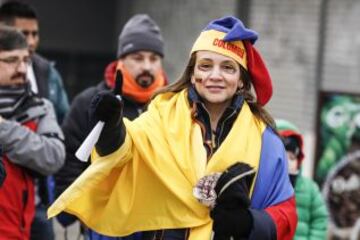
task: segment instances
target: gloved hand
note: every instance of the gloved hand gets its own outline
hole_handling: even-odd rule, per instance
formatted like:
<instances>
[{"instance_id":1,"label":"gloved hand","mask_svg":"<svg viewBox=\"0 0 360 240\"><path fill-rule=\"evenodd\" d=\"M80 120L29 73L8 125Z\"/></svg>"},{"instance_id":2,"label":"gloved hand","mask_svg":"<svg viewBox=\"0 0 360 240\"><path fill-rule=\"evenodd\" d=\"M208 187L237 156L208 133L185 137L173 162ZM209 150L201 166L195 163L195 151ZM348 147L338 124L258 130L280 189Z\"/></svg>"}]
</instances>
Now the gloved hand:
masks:
<instances>
[{"instance_id":1,"label":"gloved hand","mask_svg":"<svg viewBox=\"0 0 360 240\"><path fill-rule=\"evenodd\" d=\"M116 97L111 91L106 90L98 93L92 98L90 106L90 116L92 122L102 121L105 123L105 127L115 127L119 122L123 116L123 102Z\"/></svg>"},{"instance_id":2,"label":"gloved hand","mask_svg":"<svg viewBox=\"0 0 360 240\"><path fill-rule=\"evenodd\" d=\"M125 127L123 123L123 101L115 95L121 95L122 81L122 75L120 71L117 71L116 82L115 87L113 91L103 91L95 95L92 99L90 106L89 112L90 118L90 122L94 123L98 121L103 121L105 124L98 141L96 144L96 149L100 156L108 155L116 150L121 146L124 141L126 134Z\"/></svg>"},{"instance_id":3,"label":"gloved hand","mask_svg":"<svg viewBox=\"0 0 360 240\"><path fill-rule=\"evenodd\" d=\"M210 215L214 222L213 221L214 240L230 240L232 236L236 240L246 238L248 237L253 226L253 220L249 210L250 204L249 194L252 182L255 175L255 170L247 164L241 163L236 163L227 169L220 177L216 184L215 189L217 196L215 207L211 210Z\"/></svg>"}]
</instances>

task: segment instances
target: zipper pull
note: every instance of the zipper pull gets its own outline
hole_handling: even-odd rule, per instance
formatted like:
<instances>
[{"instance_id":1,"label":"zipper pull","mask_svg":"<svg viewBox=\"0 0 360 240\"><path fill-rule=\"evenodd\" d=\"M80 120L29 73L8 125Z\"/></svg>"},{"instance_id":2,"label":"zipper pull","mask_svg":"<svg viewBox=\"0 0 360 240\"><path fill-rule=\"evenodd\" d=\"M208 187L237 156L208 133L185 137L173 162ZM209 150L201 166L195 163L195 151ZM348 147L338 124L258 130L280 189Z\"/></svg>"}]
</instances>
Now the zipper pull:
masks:
<instances>
[{"instance_id":1,"label":"zipper pull","mask_svg":"<svg viewBox=\"0 0 360 240\"><path fill-rule=\"evenodd\" d=\"M212 148L215 149L216 147L216 132L212 130L211 133L211 140Z\"/></svg>"}]
</instances>

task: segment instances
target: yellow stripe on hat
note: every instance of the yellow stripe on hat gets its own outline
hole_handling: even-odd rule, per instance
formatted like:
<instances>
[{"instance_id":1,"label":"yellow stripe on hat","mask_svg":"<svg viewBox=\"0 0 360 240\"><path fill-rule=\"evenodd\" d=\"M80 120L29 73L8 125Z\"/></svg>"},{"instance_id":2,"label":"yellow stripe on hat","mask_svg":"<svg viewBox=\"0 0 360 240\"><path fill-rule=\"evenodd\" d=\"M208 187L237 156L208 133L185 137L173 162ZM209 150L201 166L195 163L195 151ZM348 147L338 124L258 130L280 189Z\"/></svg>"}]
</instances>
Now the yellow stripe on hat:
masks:
<instances>
[{"instance_id":1,"label":"yellow stripe on hat","mask_svg":"<svg viewBox=\"0 0 360 240\"><path fill-rule=\"evenodd\" d=\"M191 53L202 50L211 51L233 58L237 62L247 70L247 62L246 51L243 42L239 40L239 41L226 42L222 40L225 37L226 33L214 30L208 30L202 32L197 39L194 44L192 48Z\"/></svg>"}]
</instances>

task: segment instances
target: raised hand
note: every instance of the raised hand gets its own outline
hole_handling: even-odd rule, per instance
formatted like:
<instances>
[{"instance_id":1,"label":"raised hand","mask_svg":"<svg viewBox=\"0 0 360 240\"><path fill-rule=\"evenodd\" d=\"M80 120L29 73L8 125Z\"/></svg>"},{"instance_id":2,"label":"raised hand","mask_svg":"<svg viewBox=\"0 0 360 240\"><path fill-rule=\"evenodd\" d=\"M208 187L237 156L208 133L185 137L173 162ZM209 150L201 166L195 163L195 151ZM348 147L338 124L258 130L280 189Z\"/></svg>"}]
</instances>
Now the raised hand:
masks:
<instances>
[{"instance_id":1,"label":"raised hand","mask_svg":"<svg viewBox=\"0 0 360 240\"><path fill-rule=\"evenodd\" d=\"M118 70L116 73L116 77L115 86L113 91L106 90L98 93L92 99L89 110L90 116L91 121L94 122L101 121L105 122L105 125L114 125L122 118L123 106L123 102L121 99L123 79L121 71Z\"/></svg>"},{"instance_id":2,"label":"raised hand","mask_svg":"<svg viewBox=\"0 0 360 240\"><path fill-rule=\"evenodd\" d=\"M115 86L113 91L104 91L100 92L94 96L91 102L89 111L90 117L90 121L93 123L99 121L103 121L105 124L98 141L96 145L96 149L100 155L106 155L111 153L121 146L125 138L125 127L122 120L123 116L123 102L121 98L123 79L121 71L118 70L116 73L116 79Z\"/></svg>"}]
</instances>

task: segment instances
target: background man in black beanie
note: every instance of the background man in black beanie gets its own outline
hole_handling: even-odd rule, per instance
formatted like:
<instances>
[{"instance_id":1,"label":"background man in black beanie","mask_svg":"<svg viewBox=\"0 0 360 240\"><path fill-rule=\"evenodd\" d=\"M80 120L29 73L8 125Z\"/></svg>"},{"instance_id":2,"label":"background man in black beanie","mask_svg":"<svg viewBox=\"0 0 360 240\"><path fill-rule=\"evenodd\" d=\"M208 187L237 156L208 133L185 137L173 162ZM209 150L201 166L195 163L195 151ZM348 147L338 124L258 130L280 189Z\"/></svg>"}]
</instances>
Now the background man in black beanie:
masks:
<instances>
[{"instance_id":1,"label":"background man in black beanie","mask_svg":"<svg viewBox=\"0 0 360 240\"><path fill-rule=\"evenodd\" d=\"M62 127L65 135L66 155L66 161L64 166L55 176L56 185L55 189L56 191L55 195L58 196L86 169L89 164L80 161L75 157L75 153L81 144L92 129L93 125L89 123L89 118L86 106L89 106L93 96L102 91L107 91L115 87L115 74L117 70L121 71L123 76L122 97L124 104L124 116L132 120L144 111L145 106L155 91L166 84L167 82L162 65L162 59L164 55L164 44L159 27L147 14L136 14L125 25L119 37L117 56L118 60L111 63L106 67L104 77L105 79L96 86L88 88L75 97L73 101L68 114L65 118ZM76 219L68 214L64 213L58 216L59 222L65 227L73 223ZM99 239L100 235L87 229L87 234L90 239ZM122 239L136 239L137 235L133 235ZM120 238L103 237L100 239L118 239Z\"/></svg>"}]
</instances>

